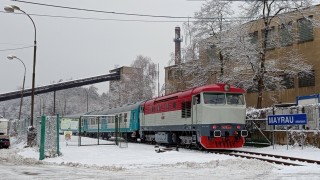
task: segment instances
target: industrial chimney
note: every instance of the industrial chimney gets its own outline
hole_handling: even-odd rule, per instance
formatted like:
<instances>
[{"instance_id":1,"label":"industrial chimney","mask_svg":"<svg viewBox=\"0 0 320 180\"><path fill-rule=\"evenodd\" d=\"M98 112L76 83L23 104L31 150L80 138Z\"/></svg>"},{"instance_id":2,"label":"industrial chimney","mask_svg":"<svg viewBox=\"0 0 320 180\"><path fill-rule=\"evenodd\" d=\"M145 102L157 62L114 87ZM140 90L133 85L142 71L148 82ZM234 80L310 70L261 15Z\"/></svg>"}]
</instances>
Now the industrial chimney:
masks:
<instances>
[{"instance_id":1,"label":"industrial chimney","mask_svg":"<svg viewBox=\"0 0 320 180\"><path fill-rule=\"evenodd\" d=\"M180 36L180 27L176 26L178 27L175 27L175 38L173 40L175 43L175 65L177 65L181 63L181 46L182 38Z\"/></svg>"}]
</instances>

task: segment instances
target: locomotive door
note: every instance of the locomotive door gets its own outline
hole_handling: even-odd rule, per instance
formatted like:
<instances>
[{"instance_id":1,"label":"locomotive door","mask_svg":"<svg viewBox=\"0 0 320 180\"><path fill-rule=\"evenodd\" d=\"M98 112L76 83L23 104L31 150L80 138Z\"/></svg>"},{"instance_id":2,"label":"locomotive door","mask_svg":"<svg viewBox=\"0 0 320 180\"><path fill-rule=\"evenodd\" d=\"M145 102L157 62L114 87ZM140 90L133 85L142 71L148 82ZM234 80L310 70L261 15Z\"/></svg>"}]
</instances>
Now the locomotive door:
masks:
<instances>
[{"instance_id":1,"label":"locomotive door","mask_svg":"<svg viewBox=\"0 0 320 180\"><path fill-rule=\"evenodd\" d=\"M192 110L192 124L198 124L198 107L200 104L201 103L200 98L200 94L198 94L192 97L193 101L192 105L193 103Z\"/></svg>"}]
</instances>

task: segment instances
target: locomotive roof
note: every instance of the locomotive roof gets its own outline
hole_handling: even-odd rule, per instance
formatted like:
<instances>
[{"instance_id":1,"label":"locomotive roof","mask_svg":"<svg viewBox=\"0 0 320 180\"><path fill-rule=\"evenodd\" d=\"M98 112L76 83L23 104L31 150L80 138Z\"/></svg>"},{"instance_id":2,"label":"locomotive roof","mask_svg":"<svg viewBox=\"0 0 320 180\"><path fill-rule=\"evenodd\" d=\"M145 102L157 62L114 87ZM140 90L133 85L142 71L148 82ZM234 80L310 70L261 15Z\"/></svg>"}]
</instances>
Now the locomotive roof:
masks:
<instances>
[{"instance_id":1,"label":"locomotive roof","mask_svg":"<svg viewBox=\"0 0 320 180\"><path fill-rule=\"evenodd\" d=\"M184 91L179 92L156 98L153 99L146 102L145 104L163 102L169 100L191 97L190 96L198 94L202 92L226 92L241 93L245 93L245 90L232 86L230 86L229 91L227 91L224 89L226 84L218 83L220 84L213 84L197 87Z\"/></svg>"}]
</instances>

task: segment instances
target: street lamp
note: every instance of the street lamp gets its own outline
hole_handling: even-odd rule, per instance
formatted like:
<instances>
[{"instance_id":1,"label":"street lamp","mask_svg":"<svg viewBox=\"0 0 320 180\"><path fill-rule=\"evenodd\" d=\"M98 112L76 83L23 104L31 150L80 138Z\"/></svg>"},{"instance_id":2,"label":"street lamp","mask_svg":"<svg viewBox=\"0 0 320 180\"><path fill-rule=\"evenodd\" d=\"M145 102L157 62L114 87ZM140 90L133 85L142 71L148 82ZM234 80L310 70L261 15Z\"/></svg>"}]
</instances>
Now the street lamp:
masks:
<instances>
[{"instance_id":1,"label":"street lamp","mask_svg":"<svg viewBox=\"0 0 320 180\"><path fill-rule=\"evenodd\" d=\"M18 119L20 120L22 107L23 101L24 87L25 83L26 71L26 67L23 61L17 57L13 55L9 55L6 57L10 60L16 59L18 60L23 64L24 68L24 75L22 88L21 93L21 97L20 106L19 115Z\"/></svg>"},{"instance_id":2,"label":"street lamp","mask_svg":"<svg viewBox=\"0 0 320 180\"><path fill-rule=\"evenodd\" d=\"M31 107L31 114L30 125L32 128L33 129L34 107L34 102L35 80L35 76L36 58L36 51L37 47L36 34L36 28L35 24L33 20L30 16L30 15L25 12L26 11L21 10L18 6L14 5L8 5L4 7L4 10L7 12L12 13L16 10L21 12L28 16L29 18L32 22L34 27L34 47L33 62L33 66L32 83L32 90Z\"/></svg>"}]
</instances>

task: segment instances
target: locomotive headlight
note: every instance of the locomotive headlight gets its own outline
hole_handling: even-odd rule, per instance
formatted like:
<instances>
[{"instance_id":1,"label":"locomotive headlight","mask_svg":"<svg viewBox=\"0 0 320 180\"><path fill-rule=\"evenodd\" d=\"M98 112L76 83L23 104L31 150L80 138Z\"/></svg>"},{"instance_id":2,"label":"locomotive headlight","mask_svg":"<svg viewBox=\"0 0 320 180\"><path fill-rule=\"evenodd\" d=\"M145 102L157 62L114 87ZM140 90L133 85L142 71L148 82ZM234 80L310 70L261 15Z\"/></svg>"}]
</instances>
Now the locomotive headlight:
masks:
<instances>
[{"instance_id":1,"label":"locomotive headlight","mask_svg":"<svg viewBox=\"0 0 320 180\"><path fill-rule=\"evenodd\" d=\"M212 128L215 129L218 127L215 125L213 125Z\"/></svg>"},{"instance_id":2,"label":"locomotive headlight","mask_svg":"<svg viewBox=\"0 0 320 180\"><path fill-rule=\"evenodd\" d=\"M229 84L225 84L224 89L227 93L230 89L230 85Z\"/></svg>"},{"instance_id":3,"label":"locomotive headlight","mask_svg":"<svg viewBox=\"0 0 320 180\"><path fill-rule=\"evenodd\" d=\"M239 125L238 124L236 128L239 129L242 127Z\"/></svg>"}]
</instances>

